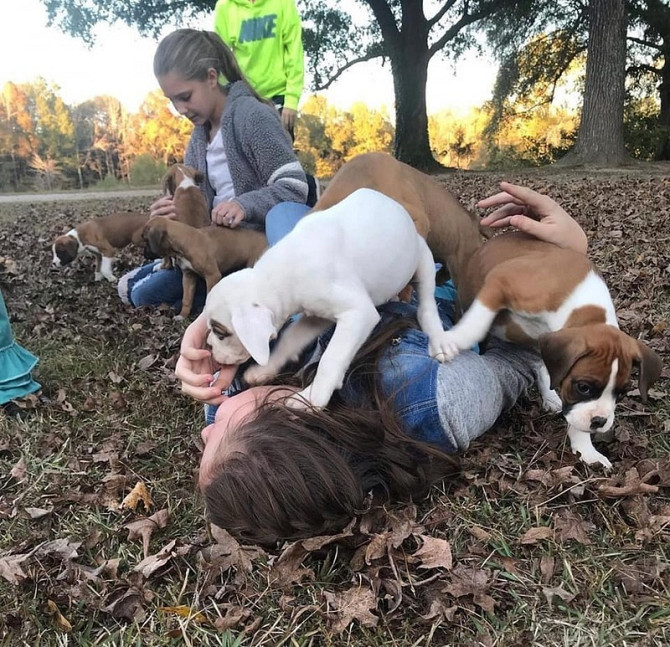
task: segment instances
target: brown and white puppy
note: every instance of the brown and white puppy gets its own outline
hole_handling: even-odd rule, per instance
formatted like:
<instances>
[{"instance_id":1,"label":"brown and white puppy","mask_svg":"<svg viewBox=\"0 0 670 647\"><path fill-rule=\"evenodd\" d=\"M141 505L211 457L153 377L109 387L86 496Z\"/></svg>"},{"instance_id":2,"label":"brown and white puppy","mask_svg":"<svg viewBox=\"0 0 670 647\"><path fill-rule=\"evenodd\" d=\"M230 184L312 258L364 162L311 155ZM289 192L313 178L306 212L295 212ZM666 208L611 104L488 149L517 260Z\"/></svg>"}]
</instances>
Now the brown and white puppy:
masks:
<instances>
[{"instance_id":1,"label":"brown and white puppy","mask_svg":"<svg viewBox=\"0 0 670 647\"><path fill-rule=\"evenodd\" d=\"M192 308L197 274L205 279L208 292L225 275L233 271L247 267L251 267L267 248L267 241L264 234L255 230L239 228L235 229L213 225L196 229L173 219L157 217L150 220L146 225L142 233L146 249L156 257L171 256L182 271L183 285L182 309L176 318L181 319L188 317Z\"/></svg>"},{"instance_id":2,"label":"brown and white puppy","mask_svg":"<svg viewBox=\"0 0 670 647\"><path fill-rule=\"evenodd\" d=\"M168 170L161 181L165 195L172 196L177 215L170 218L195 228L205 227L211 225L211 220L206 198L198 186L204 179L204 175L194 168L183 164L174 164ZM160 268L166 269L172 267L172 259L166 255Z\"/></svg>"},{"instance_id":3,"label":"brown and white puppy","mask_svg":"<svg viewBox=\"0 0 670 647\"><path fill-rule=\"evenodd\" d=\"M586 464L599 463L611 469L611 462L593 447L591 435L606 433L613 426L616 401L628 390L634 366L639 368L639 388L642 399L646 401L649 387L659 378L662 369L661 358L643 343L620 331L611 297L604 281L585 255L532 238L518 231L495 237L482 246L468 262L460 289L462 302L472 304L457 325L443 335L451 357L483 340L488 332L507 340L539 348L547 370L539 378L539 387L546 407L563 413L568 425L568 435L573 453L579 453Z\"/></svg>"},{"instance_id":4,"label":"brown and white puppy","mask_svg":"<svg viewBox=\"0 0 670 647\"><path fill-rule=\"evenodd\" d=\"M52 244L52 266L59 268L72 262L80 253L87 252L96 256L95 281L99 281L104 278L112 283L117 281L112 268L115 252L132 243L141 245L141 232L149 218L149 214L139 213L126 213L120 212L87 221L78 225L63 235L57 237Z\"/></svg>"}]
</instances>

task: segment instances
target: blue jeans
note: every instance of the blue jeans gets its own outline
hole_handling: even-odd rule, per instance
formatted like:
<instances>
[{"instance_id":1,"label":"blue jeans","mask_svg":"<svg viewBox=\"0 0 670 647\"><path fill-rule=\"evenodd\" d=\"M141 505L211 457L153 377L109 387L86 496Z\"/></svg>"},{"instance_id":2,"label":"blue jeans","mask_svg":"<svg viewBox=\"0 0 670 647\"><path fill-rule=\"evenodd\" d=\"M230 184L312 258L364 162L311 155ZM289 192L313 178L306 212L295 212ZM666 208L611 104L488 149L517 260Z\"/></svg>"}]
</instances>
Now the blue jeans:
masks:
<instances>
[{"instance_id":1,"label":"blue jeans","mask_svg":"<svg viewBox=\"0 0 670 647\"><path fill-rule=\"evenodd\" d=\"M154 307L166 303L178 312L181 308L182 292L182 274L180 268L160 269L161 259L138 268L121 277L118 283L118 293L123 302L135 307L150 306ZM273 245L290 231L302 216L309 212L309 207L303 204L290 202L276 204L267 214L265 223L268 244ZM203 278L198 278L192 313L197 314L203 309L206 297L206 287Z\"/></svg>"}]
</instances>

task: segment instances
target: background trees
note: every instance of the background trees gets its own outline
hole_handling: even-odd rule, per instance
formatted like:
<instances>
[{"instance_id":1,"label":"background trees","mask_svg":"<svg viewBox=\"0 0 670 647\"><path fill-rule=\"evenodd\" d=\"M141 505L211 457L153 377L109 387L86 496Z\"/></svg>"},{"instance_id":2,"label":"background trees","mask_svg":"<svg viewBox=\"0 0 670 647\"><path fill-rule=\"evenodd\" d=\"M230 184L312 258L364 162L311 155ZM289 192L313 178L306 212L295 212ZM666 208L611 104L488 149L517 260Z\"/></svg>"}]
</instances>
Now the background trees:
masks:
<instances>
[{"instance_id":1,"label":"background trees","mask_svg":"<svg viewBox=\"0 0 670 647\"><path fill-rule=\"evenodd\" d=\"M372 142L420 169L438 169L437 162L463 167L513 159L527 162L552 161L576 142L572 162L617 164L625 159L623 142L636 157L670 158L670 5L664 0L370 0L297 0L302 14L312 89L326 88L352 65L374 59L389 61L395 89L394 120L387 115L358 114L356 129L366 123L366 132L354 132L352 120L359 107L340 114L327 104L308 101L303 106L303 127L297 144L306 164L324 174ZM128 178L132 161L141 154L151 155L165 165L180 156L186 124L176 124L159 98L149 98L137 117L126 115L111 99L101 112L97 106L75 106L68 116L61 105L48 108L55 119L59 115L65 139L35 139L35 133L53 131L53 121L35 116L51 91L45 86L43 100L24 91L29 120L39 119L32 128L19 124L11 106L23 100L8 89L0 135L4 156L0 161L0 177L18 187L28 175L27 150L47 159L57 147L65 179L76 171L80 187L96 178ZM455 124L445 141L430 140L441 127L426 115L425 91L429 61L436 55L459 56L466 49L495 51L501 66L492 106L483 106L478 119L485 115L489 124L479 133L487 142L469 141L472 123ZM155 36L166 25L189 24L195 17L211 12L215 1L125 0L91 3L78 0L42 0L53 23L90 42L95 24L119 20ZM545 133L534 133L534 124L557 119L557 91L566 81L585 96L578 138L574 133L574 112L579 117L581 104L562 105L565 114ZM587 45L594 55L590 74L584 75ZM72 122L74 148L68 152L68 118ZM626 86L622 93L622 51L626 56ZM510 134L523 132L520 139L510 148ZM613 30L613 7L617 6L618 28ZM616 82L603 73L617 68ZM594 63L599 48L602 64Z\"/></svg>"}]
</instances>

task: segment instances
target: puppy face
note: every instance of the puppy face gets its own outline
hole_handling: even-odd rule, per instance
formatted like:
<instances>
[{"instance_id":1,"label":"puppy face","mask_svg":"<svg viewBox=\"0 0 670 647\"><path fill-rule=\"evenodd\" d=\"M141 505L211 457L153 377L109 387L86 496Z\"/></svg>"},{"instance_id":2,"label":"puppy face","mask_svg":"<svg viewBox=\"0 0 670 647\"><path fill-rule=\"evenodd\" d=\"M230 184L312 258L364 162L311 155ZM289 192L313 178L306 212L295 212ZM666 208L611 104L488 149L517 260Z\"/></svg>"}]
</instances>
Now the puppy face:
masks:
<instances>
[{"instance_id":1,"label":"puppy face","mask_svg":"<svg viewBox=\"0 0 670 647\"><path fill-rule=\"evenodd\" d=\"M178 186L192 185L196 185L202 182L204 178L203 174L194 168L181 164L174 164L168 170L162 180L163 191L167 195L174 196Z\"/></svg>"},{"instance_id":2,"label":"puppy face","mask_svg":"<svg viewBox=\"0 0 670 647\"><path fill-rule=\"evenodd\" d=\"M220 280L208 294L205 306L205 312L208 328L207 344L211 347L214 360L221 364L238 365L253 357L261 366L267 363L269 356L269 342L276 337L277 332L273 322L272 313L255 298L251 267L233 273Z\"/></svg>"},{"instance_id":3,"label":"puppy face","mask_svg":"<svg viewBox=\"0 0 670 647\"><path fill-rule=\"evenodd\" d=\"M52 246L52 266L59 268L72 262L77 257L79 248L79 243L74 236L68 234L56 238Z\"/></svg>"},{"instance_id":4,"label":"puppy face","mask_svg":"<svg viewBox=\"0 0 670 647\"><path fill-rule=\"evenodd\" d=\"M616 403L629 389L634 367L639 367L639 387L642 398L646 402L648 388L659 378L662 368L661 359L643 343L606 324L598 324L564 329L540 337L540 349L551 378L551 386L556 389L563 403L563 414L569 424L583 432L596 433L605 433L613 426Z\"/></svg>"},{"instance_id":5,"label":"puppy face","mask_svg":"<svg viewBox=\"0 0 670 647\"><path fill-rule=\"evenodd\" d=\"M144 256L149 259L153 259L169 255L172 251L169 245L166 219L161 217L155 217L147 222L142 232L142 238L144 245Z\"/></svg>"}]
</instances>

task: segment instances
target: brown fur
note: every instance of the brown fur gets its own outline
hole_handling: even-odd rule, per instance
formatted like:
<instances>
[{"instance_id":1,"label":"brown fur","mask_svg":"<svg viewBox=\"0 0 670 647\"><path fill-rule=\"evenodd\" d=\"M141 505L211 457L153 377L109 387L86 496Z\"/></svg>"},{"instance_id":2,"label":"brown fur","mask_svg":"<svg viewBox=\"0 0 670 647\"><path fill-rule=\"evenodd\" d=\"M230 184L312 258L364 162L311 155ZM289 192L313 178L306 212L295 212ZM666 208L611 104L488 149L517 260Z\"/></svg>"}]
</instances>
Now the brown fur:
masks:
<instances>
[{"instance_id":1,"label":"brown fur","mask_svg":"<svg viewBox=\"0 0 670 647\"><path fill-rule=\"evenodd\" d=\"M141 233L149 218L149 214L134 212L120 212L83 222L75 227L82 245L89 245L97 248L102 256L113 258L117 249L121 249L132 243L137 245L141 245ZM53 249L60 258L63 265L77 257L79 245L74 237L67 235L61 235L54 240ZM96 264L96 272L100 272L100 257Z\"/></svg>"},{"instance_id":2,"label":"brown fur","mask_svg":"<svg viewBox=\"0 0 670 647\"><path fill-rule=\"evenodd\" d=\"M420 235L424 236L436 260L448 268L449 274L456 286L460 289L461 277L468 259L482 245L478 219L472 215L443 187L429 176L395 159L388 154L375 152L358 155L342 166L329 183L312 211L319 211L334 205L359 188L368 188L376 190L397 201L405 207L413 219Z\"/></svg>"},{"instance_id":3,"label":"brown fur","mask_svg":"<svg viewBox=\"0 0 670 647\"><path fill-rule=\"evenodd\" d=\"M460 290L462 302L469 306L476 296L489 309L500 311L494 324L504 326L507 338L523 345L535 345L538 341L529 338L527 334L509 320L508 311L532 313L557 310L566 299L594 267L584 254L535 239L520 232L512 232L495 237L480 248L468 262ZM633 366L640 366L639 386L642 398L646 400L648 389L658 378L662 369L661 359L643 343L630 337L613 326L606 324L605 306L596 303L575 309L561 330L542 335L539 340L540 351L551 378L552 388L558 389L564 402L570 402L570 390L577 374L590 376L591 381L607 384L613 360L617 357L619 365L615 388L621 391L630 380Z\"/></svg>"},{"instance_id":4,"label":"brown fur","mask_svg":"<svg viewBox=\"0 0 670 647\"><path fill-rule=\"evenodd\" d=\"M185 318L190 314L196 285L196 275L202 276L206 280L207 292L225 275L235 270L252 266L267 247L267 241L264 234L254 230L239 228L233 229L212 225L196 229L175 220L158 217L150 220L144 229L142 236L149 249L156 255L176 257L183 273L183 289L182 308L178 316ZM186 269L183 260L187 261L193 269Z\"/></svg>"}]
</instances>

